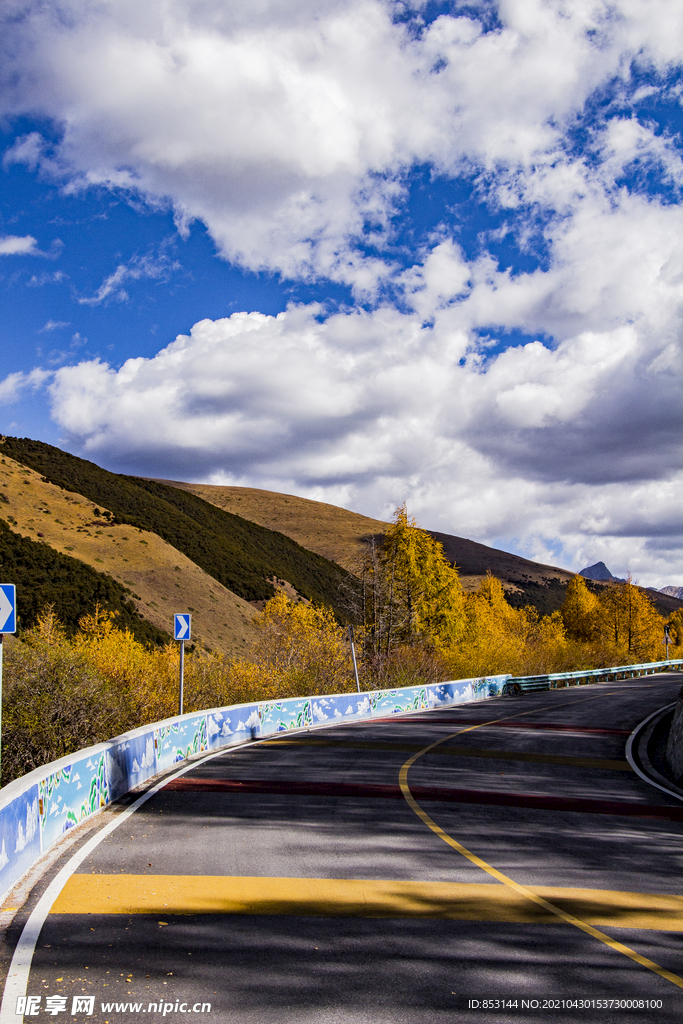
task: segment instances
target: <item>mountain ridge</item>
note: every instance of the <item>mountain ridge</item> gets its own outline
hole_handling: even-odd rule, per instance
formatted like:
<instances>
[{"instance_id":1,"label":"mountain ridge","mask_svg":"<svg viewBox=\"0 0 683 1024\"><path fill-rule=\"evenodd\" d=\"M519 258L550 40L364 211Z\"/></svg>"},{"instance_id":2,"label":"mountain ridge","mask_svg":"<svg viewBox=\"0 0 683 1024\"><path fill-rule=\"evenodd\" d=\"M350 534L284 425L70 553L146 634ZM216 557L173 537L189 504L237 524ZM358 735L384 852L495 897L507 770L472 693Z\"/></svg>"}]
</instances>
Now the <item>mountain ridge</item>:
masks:
<instances>
[{"instance_id":1,"label":"mountain ridge","mask_svg":"<svg viewBox=\"0 0 683 1024\"><path fill-rule=\"evenodd\" d=\"M112 512L116 522L155 533L182 553L225 587L249 602L262 602L275 595L274 580L287 581L304 598L327 604L343 617L344 607L339 595L339 583L350 575L334 562L303 548L287 536L220 509L191 494L150 480L113 473L43 442L5 437L0 444L0 451L37 472L46 480L62 488L76 492Z\"/></svg>"},{"instance_id":2,"label":"mountain ridge","mask_svg":"<svg viewBox=\"0 0 683 1024\"><path fill-rule=\"evenodd\" d=\"M137 620L145 619L157 639L168 634L174 611L185 610L194 613L193 634L203 645L232 654L245 653L254 636L253 615L275 591L282 590L295 600L313 600L333 607L342 622L346 618L343 589L358 586L357 574L365 544L372 538L381 538L390 524L327 503L261 489L157 480L115 474L45 443L6 437L0 443L5 482L0 492L0 517L14 533L73 559L73 575L81 580L82 593L106 592L117 607L134 609ZM458 566L464 590L475 590L488 570L502 580L509 603L517 608L531 603L544 615L561 607L572 571L536 562L471 540L436 531L426 531L442 544L446 558ZM683 606L675 597L649 591L664 614ZM99 583L78 568L79 564L96 573ZM590 583L593 588L611 585L609 581ZM45 554L31 555L37 566Z\"/></svg>"}]
</instances>

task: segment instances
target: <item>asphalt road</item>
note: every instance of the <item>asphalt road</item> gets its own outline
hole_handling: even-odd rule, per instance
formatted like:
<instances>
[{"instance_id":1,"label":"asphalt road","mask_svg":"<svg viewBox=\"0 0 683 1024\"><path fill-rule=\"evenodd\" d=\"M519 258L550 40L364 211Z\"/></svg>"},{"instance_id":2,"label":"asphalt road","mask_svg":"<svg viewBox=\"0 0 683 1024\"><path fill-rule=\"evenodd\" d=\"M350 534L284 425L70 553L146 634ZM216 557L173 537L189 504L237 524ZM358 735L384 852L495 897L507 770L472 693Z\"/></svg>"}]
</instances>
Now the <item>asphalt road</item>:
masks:
<instances>
[{"instance_id":1,"label":"asphalt road","mask_svg":"<svg viewBox=\"0 0 683 1024\"><path fill-rule=\"evenodd\" d=\"M680 1021L683 1008L683 804L647 785L631 770L623 752L629 732L648 714L676 698L683 676L667 675L499 699L449 709L278 738L213 756L166 786L104 838L66 883L42 929L31 968L28 993L42 1000L29 1020L90 1020L119 1024L166 1019L211 1024L434 1024L462 1021ZM49 878L44 878L7 934L12 943ZM93 1014L71 1013L73 996L94 997Z\"/></svg>"}]
</instances>

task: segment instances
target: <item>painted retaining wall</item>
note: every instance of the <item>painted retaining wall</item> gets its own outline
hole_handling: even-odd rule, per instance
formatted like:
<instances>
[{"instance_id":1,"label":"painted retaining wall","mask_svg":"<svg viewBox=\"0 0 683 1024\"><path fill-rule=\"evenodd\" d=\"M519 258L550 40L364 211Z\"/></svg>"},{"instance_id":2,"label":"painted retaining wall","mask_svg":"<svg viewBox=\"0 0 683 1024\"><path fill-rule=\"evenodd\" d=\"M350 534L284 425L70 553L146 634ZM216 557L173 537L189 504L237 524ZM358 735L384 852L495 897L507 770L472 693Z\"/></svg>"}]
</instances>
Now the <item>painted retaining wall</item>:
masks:
<instances>
[{"instance_id":1,"label":"painted retaining wall","mask_svg":"<svg viewBox=\"0 0 683 1024\"><path fill-rule=\"evenodd\" d=\"M666 747L666 760L671 770L674 781L679 785L683 779L683 688L679 694L674 711Z\"/></svg>"},{"instance_id":2,"label":"painted retaining wall","mask_svg":"<svg viewBox=\"0 0 683 1024\"><path fill-rule=\"evenodd\" d=\"M348 694L298 698L231 706L178 716L137 729L114 739L80 751L31 772L0 790L0 894L4 894L65 832L156 775L194 755L264 738L285 731L308 729L475 701L503 695L509 675L442 682L437 685Z\"/></svg>"}]
</instances>

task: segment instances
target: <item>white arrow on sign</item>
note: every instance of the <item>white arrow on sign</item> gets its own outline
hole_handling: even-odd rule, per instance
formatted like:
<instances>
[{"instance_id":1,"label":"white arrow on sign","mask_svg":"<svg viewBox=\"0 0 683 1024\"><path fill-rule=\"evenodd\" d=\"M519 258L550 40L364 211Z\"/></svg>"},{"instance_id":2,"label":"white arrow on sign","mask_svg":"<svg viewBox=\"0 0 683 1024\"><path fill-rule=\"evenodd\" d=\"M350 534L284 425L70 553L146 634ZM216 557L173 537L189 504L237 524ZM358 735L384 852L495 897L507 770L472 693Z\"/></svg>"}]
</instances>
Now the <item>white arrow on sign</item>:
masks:
<instances>
[{"instance_id":1,"label":"white arrow on sign","mask_svg":"<svg viewBox=\"0 0 683 1024\"><path fill-rule=\"evenodd\" d=\"M14 609L4 590L0 589L0 629L1 631L12 614Z\"/></svg>"},{"instance_id":2,"label":"white arrow on sign","mask_svg":"<svg viewBox=\"0 0 683 1024\"><path fill-rule=\"evenodd\" d=\"M184 616L180 615L182 616L178 616L180 627L177 632L177 639L184 639L188 633L190 624L188 616Z\"/></svg>"}]
</instances>

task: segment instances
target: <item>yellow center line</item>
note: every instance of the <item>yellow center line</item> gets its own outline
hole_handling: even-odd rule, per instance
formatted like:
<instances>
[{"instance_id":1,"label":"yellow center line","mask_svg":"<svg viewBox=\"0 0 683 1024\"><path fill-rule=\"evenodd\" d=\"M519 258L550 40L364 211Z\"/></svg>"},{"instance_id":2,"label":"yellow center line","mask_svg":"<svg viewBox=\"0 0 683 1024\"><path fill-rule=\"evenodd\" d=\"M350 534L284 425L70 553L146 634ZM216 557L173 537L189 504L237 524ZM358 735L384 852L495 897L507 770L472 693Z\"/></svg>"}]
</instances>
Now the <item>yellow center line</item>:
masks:
<instances>
[{"instance_id":1,"label":"yellow center line","mask_svg":"<svg viewBox=\"0 0 683 1024\"><path fill-rule=\"evenodd\" d=\"M463 733L485 727L501 719L494 719L480 725L474 725L458 731L433 742L414 754L402 767L399 773L399 782L404 798L416 815L441 839L472 863L504 885L569 924L577 928L683 989L683 978L666 970L647 958L545 899L537 893L513 880L472 852L443 830L421 807L413 797L408 784L408 773L413 764L422 756L440 744ZM589 700L602 696L613 695L610 693L582 699ZM519 717L532 711L509 717Z\"/></svg>"}]
</instances>

